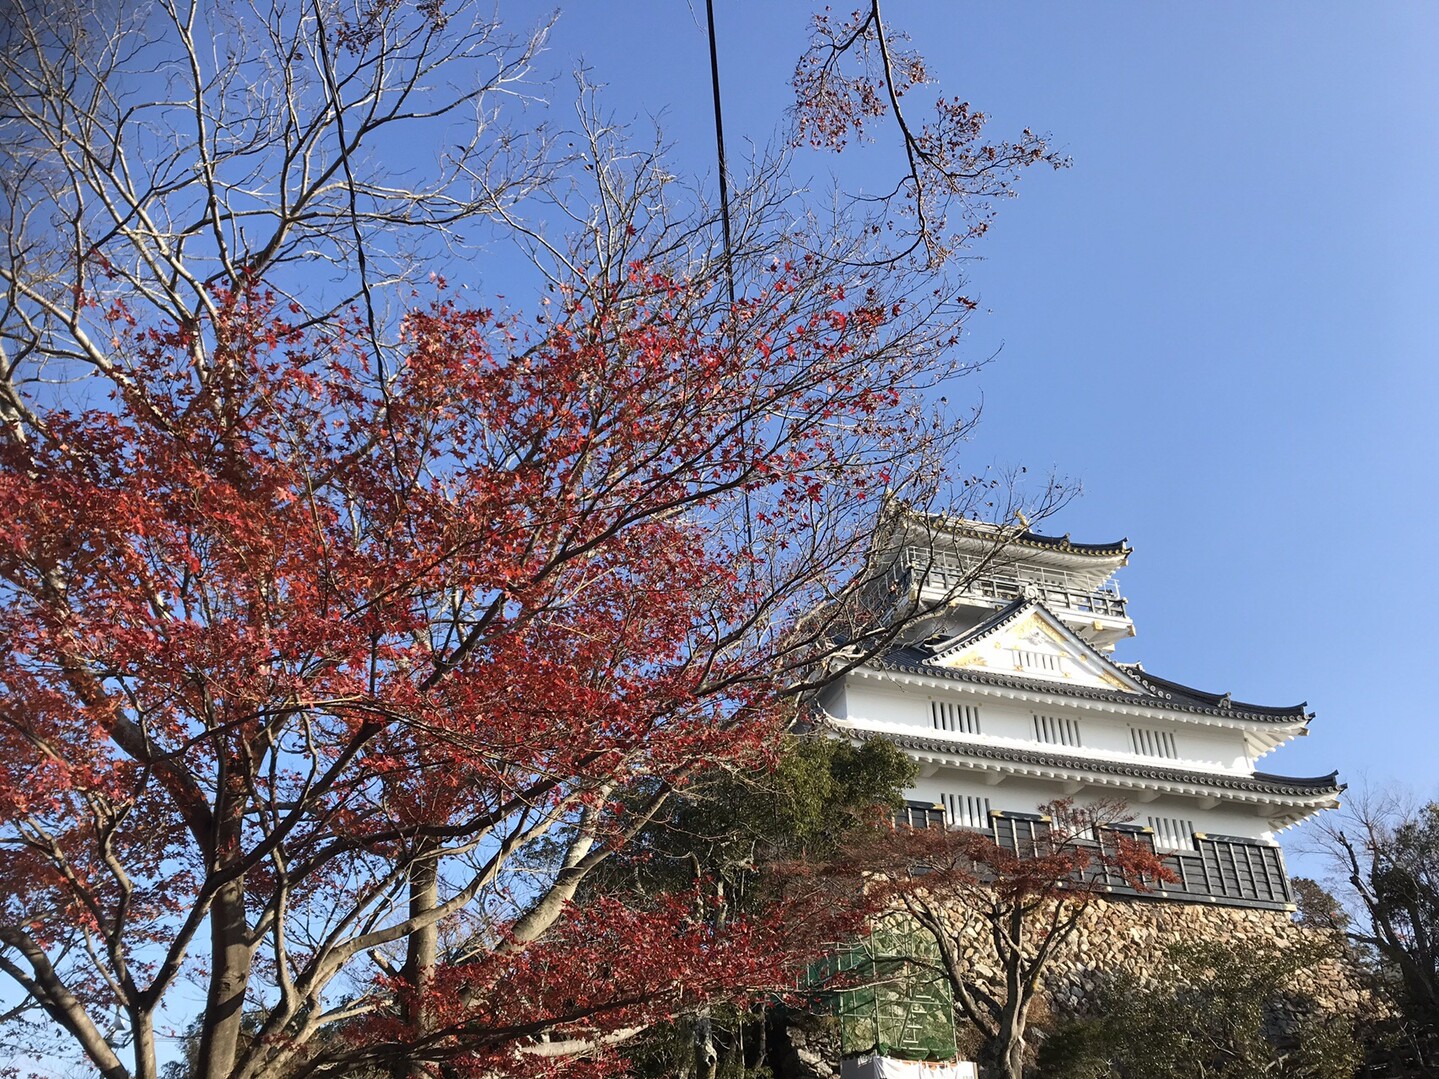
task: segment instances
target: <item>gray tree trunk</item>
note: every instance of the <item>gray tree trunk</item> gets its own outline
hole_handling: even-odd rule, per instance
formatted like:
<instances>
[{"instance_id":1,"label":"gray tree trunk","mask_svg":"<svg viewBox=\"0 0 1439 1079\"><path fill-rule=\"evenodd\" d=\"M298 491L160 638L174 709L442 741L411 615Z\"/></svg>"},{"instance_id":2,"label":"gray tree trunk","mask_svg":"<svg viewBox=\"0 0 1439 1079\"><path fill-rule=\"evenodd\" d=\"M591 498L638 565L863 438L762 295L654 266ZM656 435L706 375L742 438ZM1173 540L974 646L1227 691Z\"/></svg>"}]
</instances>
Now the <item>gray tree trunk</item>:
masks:
<instances>
[{"instance_id":1,"label":"gray tree trunk","mask_svg":"<svg viewBox=\"0 0 1439 1079\"><path fill-rule=\"evenodd\" d=\"M197 1079L226 1079L233 1071L237 1058L242 1030L244 1001L249 982L252 953L248 939L243 876L221 885L213 898L209 912L212 966L200 1043Z\"/></svg>"},{"instance_id":2,"label":"gray tree trunk","mask_svg":"<svg viewBox=\"0 0 1439 1079\"><path fill-rule=\"evenodd\" d=\"M408 936L406 958L402 973L412 995L406 1006L404 1018L412 1036L419 1037L427 1033L429 1025L428 995L432 990L438 953L438 924L432 921L415 930ZM409 917L419 918L429 913L438 905L438 869L435 859L425 858L413 867L410 874ZM395 1069L396 1079L423 1079L428 1073L423 1065L413 1062L401 1062Z\"/></svg>"}]
</instances>

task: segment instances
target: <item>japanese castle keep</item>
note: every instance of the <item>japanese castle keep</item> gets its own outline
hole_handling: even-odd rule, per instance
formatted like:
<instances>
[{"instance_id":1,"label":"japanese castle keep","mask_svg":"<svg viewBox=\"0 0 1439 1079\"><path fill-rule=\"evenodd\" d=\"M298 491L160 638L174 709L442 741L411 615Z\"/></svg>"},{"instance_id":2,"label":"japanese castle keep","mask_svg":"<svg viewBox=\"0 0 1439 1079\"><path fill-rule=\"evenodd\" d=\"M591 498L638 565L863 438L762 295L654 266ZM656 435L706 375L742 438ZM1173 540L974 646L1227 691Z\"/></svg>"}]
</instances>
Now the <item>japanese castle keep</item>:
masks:
<instances>
[{"instance_id":1,"label":"japanese castle keep","mask_svg":"<svg viewBox=\"0 0 1439 1079\"><path fill-rule=\"evenodd\" d=\"M1338 774L1306 779L1256 769L1259 761L1305 731L1312 716L1304 707L1253 704L1194 688L1109 657L1117 642L1135 633L1113 578L1132 552L1125 542L1088 544L964 520L927 518L921 536L897 539L899 599L922 602L949 599L922 634L853 671L820 702L832 732L857 739L881 736L892 740L920 764L919 778L907 797L909 824L988 829L1001 844L1016 845L1045 825L1035 808L1057 798L1121 800L1128 805L1136 835L1147 838L1177 879L1151 895L1177 901L1280 910L1290 908L1293 896L1275 834L1321 810L1338 806Z\"/></svg>"}]
</instances>

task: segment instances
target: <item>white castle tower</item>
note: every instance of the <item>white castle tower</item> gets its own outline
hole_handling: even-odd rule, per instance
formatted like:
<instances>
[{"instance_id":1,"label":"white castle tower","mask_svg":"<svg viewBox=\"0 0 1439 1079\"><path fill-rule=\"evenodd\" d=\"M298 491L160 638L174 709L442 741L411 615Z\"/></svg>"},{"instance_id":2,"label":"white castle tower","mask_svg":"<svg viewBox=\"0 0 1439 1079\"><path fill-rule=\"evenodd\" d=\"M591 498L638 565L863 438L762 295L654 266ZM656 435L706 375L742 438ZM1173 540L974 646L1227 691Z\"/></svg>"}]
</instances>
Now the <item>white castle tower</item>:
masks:
<instances>
[{"instance_id":1,"label":"white castle tower","mask_svg":"<svg viewBox=\"0 0 1439 1079\"><path fill-rule=\"evenodd\" d=\"M1258 761L1305 730L1312 717L1303 704L1266 707L1199 690L1109 658L1117 641L1135 633L1112 577L1132 552L1126 543L1086 544L962 519L912 520L896 541L900 600L947 603L917 638L856 669L819 701L833 733L859 740L880 736L895 742L920 765L919 779L907 798L910 824L986 829L1007 846L1045 826L1036 808L1061 796L1084 802L1123 800L1134 818L1125 829L1148 839L1178 879L1154 895L1171 899L1273 908L1290 907L1292 894L1275 833L1323 809L1338 806L1338 775L1300 779L1256 770Z\"/></svg>"}]
</instances>

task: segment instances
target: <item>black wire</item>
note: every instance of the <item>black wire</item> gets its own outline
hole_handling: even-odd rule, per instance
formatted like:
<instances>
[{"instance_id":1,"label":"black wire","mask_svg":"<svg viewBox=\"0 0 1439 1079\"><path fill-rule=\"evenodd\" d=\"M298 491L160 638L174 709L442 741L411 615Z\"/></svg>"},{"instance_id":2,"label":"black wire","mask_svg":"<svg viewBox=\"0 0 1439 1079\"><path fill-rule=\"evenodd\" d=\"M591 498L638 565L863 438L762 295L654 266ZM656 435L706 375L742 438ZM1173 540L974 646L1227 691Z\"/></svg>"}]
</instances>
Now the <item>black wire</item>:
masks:
<instances>
[{"instance_id":1,"label":"black wire","mask_svg":"<svg viewBox=\"0 0 1439 1079\"><path fill-rule=\"evenodd\" d=\"M724 142L721 97L715 28L713 0L706 0L713 103L714 108L721 216L729 302L732 312L735 306L735 285L732 258L732 245L726 157Z\"/></svg>"},{"instance_id":2,"label":"black wire","mask_svg":"<svg viewBox=\"0 0 1439 1079\"><path fill-rule=\"evenodd\" d=\"M723 132L722 109L714 15L714 0L706 0L706 5L719 179L720 204L726 279L730 312L730 329L732 345L738 356L737 315L735 280L733 264L727 169ZM753 556L754 548L753 522L748 486L742 486L742 493L747 550L747 561L752 576L754 570ZM743 445L745 424L742 412L740 419L740 437ZM736 371L737 388L743 388L743 376Z\"/></svg>"}]
</instances>

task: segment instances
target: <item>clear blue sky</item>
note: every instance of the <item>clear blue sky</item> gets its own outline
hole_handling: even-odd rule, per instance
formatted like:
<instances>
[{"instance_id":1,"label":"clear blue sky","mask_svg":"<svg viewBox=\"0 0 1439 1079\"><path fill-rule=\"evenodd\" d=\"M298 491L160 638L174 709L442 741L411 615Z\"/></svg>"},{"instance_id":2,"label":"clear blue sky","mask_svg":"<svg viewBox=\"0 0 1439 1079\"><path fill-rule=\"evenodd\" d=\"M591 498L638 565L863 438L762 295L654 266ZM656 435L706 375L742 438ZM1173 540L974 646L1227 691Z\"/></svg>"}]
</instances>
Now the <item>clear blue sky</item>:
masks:
<instances>
[{"instance_id":1,"label":"clear blue sky","mask_svg":"<svg viewBox=\"0 0 1439 1079\"><path fill-rule=\"evenodd\" d=\"M1433 695L1439 506L1435 497L1439 295L1439 8L1429 4L990 4L891 0L887 18L910 32L944 89L989 112L998 135L1028 126L1051 133L1074 167L1026 176L969 271L983 310L968 327L975 359L1003 346L999 362L957 387L956 399L984 395L984 420L970 460L1053 468L1084 483L1084 496L1048 526L1088 541L1127 536L1137 551L1120 578L1140 633L1117 656L1179 680L1267 704L1307 700L1319 714L1311 736L1267 758L1264 767L1296 775L1340 770L1346 779L1436 793ZM565 70L582 56L619 118L661 115L681 164L713 169L703 11L678 0L570 4L561 17L546 63ZM730 145L768 140L787 101L787 79L805 38L807 3L722 0L717 16Z\"/></svg>"}]
</instances>

